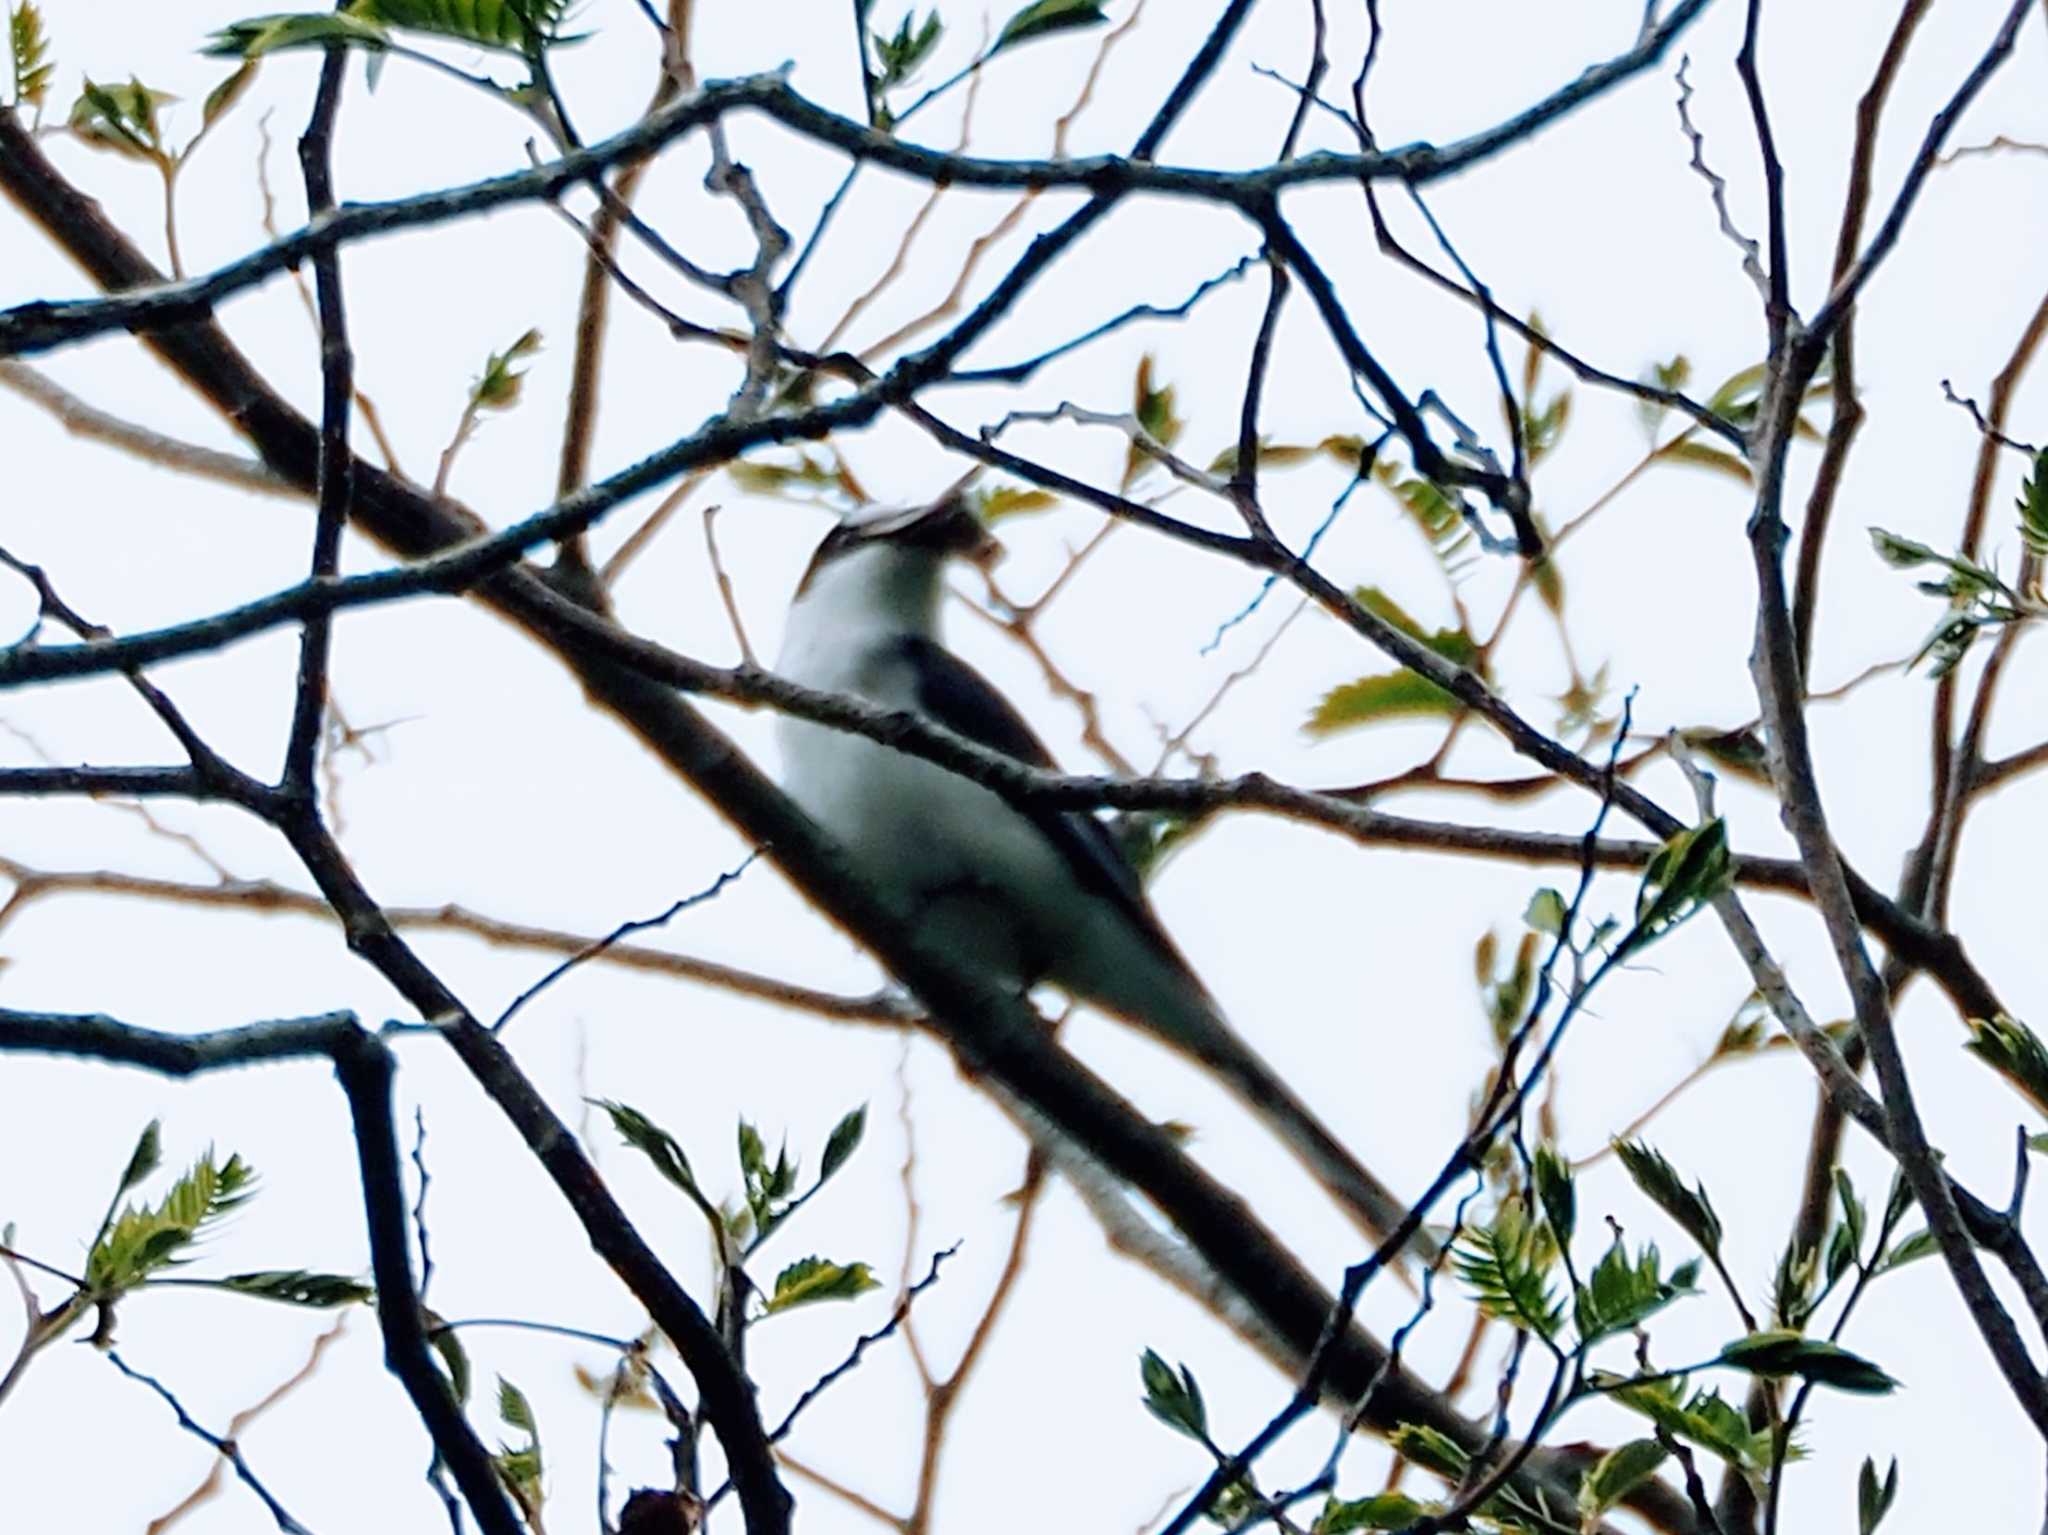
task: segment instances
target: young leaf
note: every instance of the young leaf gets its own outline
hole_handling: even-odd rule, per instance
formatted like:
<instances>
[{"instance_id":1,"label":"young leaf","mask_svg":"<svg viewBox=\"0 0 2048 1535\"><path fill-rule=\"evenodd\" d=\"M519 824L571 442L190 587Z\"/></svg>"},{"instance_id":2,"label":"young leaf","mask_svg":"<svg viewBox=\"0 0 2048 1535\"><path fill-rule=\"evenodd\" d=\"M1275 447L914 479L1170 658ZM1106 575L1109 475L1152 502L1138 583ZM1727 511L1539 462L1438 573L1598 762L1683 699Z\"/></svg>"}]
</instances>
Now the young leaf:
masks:
<instances>
[{"instance_id":1,"label":"young leaf","mask_svg":"<svg viewBox=\"0 0 2048 1535\"><path fill-rule=\"evenodd\" d=\"M161 1166L161 1121L153 1118L141 1133L118 1183L116 1196L125 1193L152 1175Z\"/></svg>"},{"instance_id":2,"label":"young leaf","mask_svg":"<svg viewBox=\"0 0 2048 1535\"><path fill-rule=\"evenodd\" d=\"M2048 1112L2048 1048L2027 1026L2003 1012L1991 1019L1969 1018L1971 1036L1964 1047L2004 1077L2036 1107Z\"/></svg>"},{"instance_id":3,"label":"young leaf","mask_svg":"<svg viewBox=\"0 0 2048 1535\"><path fill-rule=\"evenodd\" d=\"M1394 1531L1406 1529L1428 1517L1435 1509L1399 1491L1387 1491L1361 1499L1349 1500L1329 1499L1312 1527L1312 1535L1347 1535L1359 1531Z\"/></svg>"},{"instance_id":4,"label":"young leaf","mask_svg":"<svg viewBox=\"0 0 2048 1535\"><path fill-rule=\"evenodd\" d=\"M1873 1460L1866 1457L1861 1466L1858 1481L1858 1507L1859 1535L1873 1535L1888 1511L1896 1495L1898 1483L1898 1464L1895 1456L1881 1485L1878 1480Z\"/></svg>"},{"instance_id":5,"label":"young leaf","mask_svg":"<svg viewBox=\"0 0 2048 1535\"><path fill-rule=\"evenodd\" d=\"M441 1317L429 1310L425 1312L429 1346L440 1356L448 1374L451 1392L459 1405L467 1405L473 1378L472 1368L466 1351L457 1333L445 1325Z\"/></svg>"},{"instance_id":6,"label":"young leaf","mask_svg":"<svg viewBox=\"0 0 2048 1535\"><path fill-rule=\"evenodd\" d=\"M391 45L389 34L373 17L356 10L321 13L288 13L264 15L233 22L213 33L200 51L203 55L257 61L268 53L333 45L361 48L376 56Z\"/></svg>"},{"instance_id":7,"label":"young leaf","mask_svg":"<svg viewBox=\"0 0 2048 1535\"><path fill-rule=\"evenodd\" d=\"M1388 1442L1395 1454L1455 1483L1462 1477L1469 1458L1465 1450L1443 1433L1429 1426L1403 1421L1388 1436Z\"/></svg>"},{"instance_id":8,"label":"young leaf","mask_svg":"<svg viewBox=\"0 0 2048 1535\"><path fill-rule=\"evenodd\" d=\"M1518 1329L1553 1338L1562 1320L1562 1306L1551 1294L1548 1275L1553 1254L1539 1239L1539 1229L1528 1221L1519 1198L1504 1202L1492 1225L1466 1228L1452 1255L1453 1266L1481 1309Z\"/></svg>"},{"instance_id":9,"label":"young leaf","mask_svg":"<svg viewBox=\"0 0 2048 1535\"><path fill-rule=\"evenodd\" d=\"M1719 817L1679 832L1663 845L1646 866L1637 900L1635 925L1626 939L1631 948L1640 948L1664 936L1727 888L1733 876L1724 819Z\"/></svg>"},{"instance_id":10,"label":"young leaf","mask_svg":"<svg viewBox=\"0 0 2048 1535\"><path fill-rule=\"evenodd\" d=\"M663 1177L680 1189L693 1192L698 1186L685 1155L673 1136L639 1111L624 1104L608 1100L588 1100L606 1112L624 1141L647 1157Z\"/></svg>"},{"instance_id":11,"label":"young leaf","mask_svg":"<svg viewBox=\"0 0 2048 1535\"><path fill-rule=\"evenodd\" d=\"M512 365L533 356L541 349L542 339L538 330L528 329L503 351L489 354L485 367L471 388L471 400L479 409L506 410L517 404L520 399L525 371Z\"/></svg>"},{"instance_id":12,"label":"young leaf","mask_svg":"<svg viewBox=\"0 0 2048 1535\"><path fill-rule=\"evenodd\" d=\"M232 1212L253 1195L254 1174L237 1155L218 1165L209 1150L176 1182L157 1206L125 1206L89 1252L84 1270L88 1288L98 1298L111 1299L141 1283L160 1269L184 1261L181 1255L205 1228Z\"/></svg>"},{"instance_id":13,"label":"young leaf","mask_svg":"<svg viewBox=\"0 0 2048 1535\"><path fill-rule=\"evenodd\" d=\"M498 1381L498 1409L501 1420L509 1427L526 1435L525 1445L502 1445L492 1461L508 1491L520 1505L530 1528L540 1529L538 1515L544 1498L542 1449L532 1409L524 1393L501 1375Z\"/></svg>"},{"instance_id":14,"label":"young leaf","mask_svg":"<svg viewBox=\"0 0 2048 1535\"><path fill-rule=\"evenodd\" d=\"M936 11L928 14L921 26L912 31L913 13L907 10L893 37L879 33L871 34L878 66L874 87L877 93L891 89L907 81L927 59L941 38L944 28Z\"/></svg>"},{"instance_id":15,"label":"young leaf","mask_svg":"<svg viewBox=\"0 0 2048 1535\"><path fill-rule=\"evenodd\" d=\"M1319 701L1302 728L1310 737L1325 737L1341 731L1388 720L1449 715L1458 707L1453 696L1420 674L1404 668L1395 672L1374 674L1335 686Z\"/></svg>"},{"instance_id":16,"label":"young leaf","mask_svg":"<svg viewBox=\"0 0 2048 1535\"><path fill-rule=\"evenodd\" d=\"M247 60L209 92L202 105L202 130L209 128L241 99L256 77L257 65L256 60Z\"/></svg>"},{"instance_id":17,"label":"young leaf","mask_svg":"<svg viewBox=\"0 0 2048 1535\"><path fill-rule=\"evenodd\" d=\"M1670 1433L1711 1452L1751 1478L1767 1472L1772 1462L1772 1432L1768 1426L1752 1430L1746 1414L1720 1397L1716 1390L1702 1390L1685 1398L1683 1378L1676 1378L1616 1386L1606 1392L1614 1401L1643 1415ZM1607 1380L1595 1377L1604 1386Z\"/></svg>"},{"instance_id":18,"label":"young leaf","mask_svg":"<svg viewBox=\"0 0 2048 1535\"><path fill-rule=\"evenodd\" d=\"M1568 915L1568 906L1562 894L1553 887L1541 887L1531 898L1522 916L1523 923L1535 932L1553 937L1562 936Z\"/></svg>"},{"instance_id":19,"label":"young leaf","mask_svg":"<svg viewBox=\"0 0 2048 1535\"><path fill-rule=\"evenodd\" d=\"M81 94L71 111L68 125L81 142L133 158L160 163L168 158L161 141L158 112L177 97L147 87L132 78L127 84L101 85L88 78L82 82Z\"/></svg>"},{"instance_id":20,"label":"young leaf","mask_svg":"<svg viewBox=\"0 0 2048 1535\"><path fill-rule=\"evenodd\" d=\"M840 1264L813 1256L795 1261L780 1272L766 1301L766 1311L772 1315L816 1301L850 1299L879 1287L880 1283L866 1263Z\"/></svg>"},{"instance_id":21,"label":"young leaf","mask_svg":"<svg viewBox=\"0 0 2048 1535\"><path fill-rule=\"evenodd\" d=\"M1154 385L1154 357L1148 352L1141 356L1136 372L1133 391L1133 414L1140 427L1159 446L1171 448L1186 425L1175 411L1175 391L1172 385ZM1155 460L1134 439L1127 449L1121 487L1128 489Z\"/></svg>"},{"instance_id":22,"label":"young leaf","mask_svg":"<svg viewBox=\"0 0 2048 1535\"><path fill-rule=\"evenodd\" d=\"M1183 1362L1177 1375L1156 1352L1148 1348L1141 1355L1140 1365L1141 1381L1145 1389L1144 1405L1153 1416L1177 1432L1205 1445L1209 1442L1205 1404L1198 1385L1189 1368Z\"/></svg>"},{"instance_id":23,"label":"young leaf","mask_svg":"<svg viewBox=\"0 0 2048 1535\"><path fill-rule=\"evenodd\" d=\"M1752 482L1752 473L1747 462L1735 454L1708 444L1685 439L1675 439L1659 450L1655 456L1659 459L1702 468L1728 477L1745 486Z\"/></svg>"},{"instance_id":24,"label":"young leaf","mask_svg":"<svg viewBox=\"0 0 2048 1535\"><path fill-rule=\"evenodd\" d=\"M11 8L9 14L9 37L12 68L14 105L18 108L25 106L41 111L55 67L49 56L48 42L39 8L29 0L20 4Z\"/></svg>"},{"instance_id":25,"label":"young leaf","mask_svg":"<svg viewBox=\"0 0 2048 1535\"><path fill-rule=\"evenodd\" d=\"M1552 1144L1546 1142L1538 1147L1533 1159L1533 1182L1541 1205L1560 1250L1569 1247L1575 1229L1575 1183L1571 1167Z\"/></svg>"},{"instance_id":26,"label":"young leaf","mask_svg":"<svg viewBox=\"0 0 2048 1535\"><path fill-rule=\"evenodd\" d=\"M375 1291L372 1286L344 1276L296 1270L251 1271L229 1276L217 1282L222 1288L282 1303L320 1309L329 1309L374 1299Z\"/></svg>"},{"instance_id":27,"label":"young leaf","mask_svg":"<svg viewBox=\"0 0 2048 1535\"><path fill-rule=\"evenodd\" d=\"M1058 504L1059 497L1044 489L1007 486L999 486L977 491L972 496L975 513L984 526L992 526L1011 517L1047 510Z\"/></svg>"},{"instance_id":28,"label":"young leaf","mask_svg":"<svg viewBox=\"0 0 2048 1535\"><path fill-rule=\"evenodd\" d=\"M1661 1256L1655 1244L1644 1244L1634 1264L1629 1262L1623 1240L1617 1235L1574 1297L1576 1323L1582 1343L1589 1344L1616 1333L1630 1331L1658 1311L1685 1295L1696 1293L1697 1263L1682 1264L1666 1280L1661 1271Z\"/></svg>"},{"instance_id":29,"label":"young leaf","mask_svg":"<svg viewBox=\"0 0 2048 1535\"><path fill-rule=\"evenodd\" d=\"M2036 453L2031 466L2032 472L2022 483L2022 491L2018 503L2021 536L2027 548L2037 556L2048 557L2048 448Z\"/></svg>"},{"instance_id":30,"label":"young leaf","mask_svg":"<svg viewBox=\"0 0 2048 1535\"><path fill-rule=\"evenodd\" d=\"M1930 1230L1923 1228L1895 1242L1875 1266L1874 1273L1880 1274L1887 1273L1923 1258L1936 1254L1939 1250L1938 1241Z\"/></svg>"},{"instance_id":31,"label":"young leaf","mask_svg":"<svg viewBox=\"0 0 2048 1535\"><path fill-rule=\"evenodd\" d=\"M1590 1529L1623 1498L1653 1474L1668 1455L1665 1447L1653 1437L1624 1442L1603 1456L1584 1477L1578 1492L1578 1508Z\"/></svg>"},{"instance_id":32,"label":"young leaf","mask_svg":"<svg viewBox=\"0 0 2048 1535\"><path fill-rule=\"evenodd\" d=\"M531 1435L535 1433L536 1427L530 1404L518 1387L501 1375L498 1380L498 1410L501 1421L509 1427Z\"/></svg>"},{"instance_id":33,"label":"young leaf","mask_svg":"<svg viewBox=\"0 0 2048 1535\"><path fill-rule=\"evenodd\" d=\"M848 1113L835 1125L829 1136L821 1157L819 1180L820 1185L829 1179L856 1149L864 1132L866 1109L864 1105Z\"/></svg>"},{"instance_id":34,"label":"young leaf","mask_svg":"<svg viewBox=\"0 0 2048 1535\"><path fill-rule=\"evenodd\" d=\"M1658 1152L1644 1142L1616 1141L1612 1144L1626 1171L1641 1191L1669 1215L1711 1256L1718 1256L1723 1229L1702 1185L1696 1184L1688 1191L1676 1169Z\"/></svg>"},{"instance_id":35,"label":"young leaf","mask_svg":"<svg viewBox=\"0 0 2048 1535\"><path fill-rule=\"evenodd\" d=\"M568 6L568 0L371 0L363 8L377 19L394 26L452 37L484 47L530 54L565 40L559 30Z\"/></svg>"},{"instance_id":36,"label":"young leaf","mask_svg":"<svg viewBox=\"0 0 2048 1535\"><path fill-rule=\"evenodd\" d=\"M1812 1382L1859 1394L1886 1394L1899 1383L1874 1364L1834 1344L1784 1329L1757 1333L1725 1345L1718 1356L1721 1362L1755 1375L1774 1377L1793 1375Z\"/></svg>"},{"instance_id":37,"label":"young leaf","mask_svg":"<svg viewBox=\"0 0 2048 1535\"><path fill-rule=\"evenodd\" d=\"M1022 43L1054 32L1103 24L1107 22L1102 0L1034 0L1009 18L989 51L990 56Z\"/></svg>"}]
</instances>

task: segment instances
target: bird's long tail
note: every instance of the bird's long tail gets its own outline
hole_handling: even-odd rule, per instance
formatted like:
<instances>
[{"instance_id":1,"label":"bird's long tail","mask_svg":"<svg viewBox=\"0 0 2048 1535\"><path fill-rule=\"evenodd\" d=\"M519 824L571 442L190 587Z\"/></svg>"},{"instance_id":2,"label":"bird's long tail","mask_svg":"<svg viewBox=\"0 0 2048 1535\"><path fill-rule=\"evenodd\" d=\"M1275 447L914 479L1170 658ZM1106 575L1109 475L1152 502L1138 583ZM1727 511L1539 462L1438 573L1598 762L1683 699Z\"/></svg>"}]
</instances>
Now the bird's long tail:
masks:
<instances>
[{"instance_id":1,"label":"bird's long tail","mask_svg":"<svg viewBox=\"0 0 2048 1535\"><path fill-rule=\"evenodd\" d=\"M1179 1022L1177 1043L1217 1075L1290 1151L1363 1232L1377 1244L1385 1242L1405 1222L1411 1207L1355 1157L1278 1074L1209 1006L1200 1022L1184 1016ZM1432 1260L1437 1254L1436 1242L1419 1225L1403 1244L1400 1255Z\"/></svg>"}]
</instances>

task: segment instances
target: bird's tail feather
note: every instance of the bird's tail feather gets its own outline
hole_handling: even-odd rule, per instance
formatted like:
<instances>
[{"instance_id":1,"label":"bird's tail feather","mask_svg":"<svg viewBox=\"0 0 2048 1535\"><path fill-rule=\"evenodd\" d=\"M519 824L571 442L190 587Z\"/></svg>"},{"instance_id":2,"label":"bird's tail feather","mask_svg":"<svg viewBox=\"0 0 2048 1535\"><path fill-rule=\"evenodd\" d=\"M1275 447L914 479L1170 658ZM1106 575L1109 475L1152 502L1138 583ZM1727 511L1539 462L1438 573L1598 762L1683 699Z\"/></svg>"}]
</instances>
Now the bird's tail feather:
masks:
<instances>
[{"instance_id":1,"label":"bird's tail feather","mask_svg":"<svg viewBox=\"0 0 2048 1535\"><path fill-rule=\"evenodd\" d=\"M1286 1083L1218 1014L1211 1009L1198 1030L1181 1021L1187 1045L1259 1118L1375 1244L1385 1242L1406 1221L1411 1207L1358 1160ZM1400 1253L1432 1261L1438 1252L1434 1240L1418 1226L1404 1243Z\"/></svg>"}]
</instances>

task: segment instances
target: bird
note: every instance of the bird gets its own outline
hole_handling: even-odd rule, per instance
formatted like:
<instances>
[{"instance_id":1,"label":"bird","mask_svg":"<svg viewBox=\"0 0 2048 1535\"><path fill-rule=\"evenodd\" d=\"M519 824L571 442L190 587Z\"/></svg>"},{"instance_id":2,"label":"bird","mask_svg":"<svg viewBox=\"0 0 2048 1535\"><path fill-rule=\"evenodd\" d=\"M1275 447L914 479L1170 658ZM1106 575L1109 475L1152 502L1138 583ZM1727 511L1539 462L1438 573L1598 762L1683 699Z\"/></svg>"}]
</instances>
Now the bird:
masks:
<instances>
[{"instance_id":1,"label":"bird","mask_svg":"<svg viewBox=\"0 0 2048 1535\"><path fill-rule=\"evenodd\" d=\"M982 976L1023 992L1044 981L1135 1026L1213 1074L1259 1117L1372 1240L1383 1242L1405 1218L1408 1206L1360 1163L1235 1030L1165 930L1111 828L1092 812L1014 805L965 775L864 736L783 713L776 717L785 793L847 852L855 871L918 923L921 935ZM798 685L913 714L1033 767L1057 770L1053 757L1014 704L939 639L945 572L954 560L989 568L1003 551L957 489L926 505L849 516L824 535L794 593L775 671ZM1418 1231L1412 1249L1428 1255L1434 1244Z\"/></svg>"}]
</instances>

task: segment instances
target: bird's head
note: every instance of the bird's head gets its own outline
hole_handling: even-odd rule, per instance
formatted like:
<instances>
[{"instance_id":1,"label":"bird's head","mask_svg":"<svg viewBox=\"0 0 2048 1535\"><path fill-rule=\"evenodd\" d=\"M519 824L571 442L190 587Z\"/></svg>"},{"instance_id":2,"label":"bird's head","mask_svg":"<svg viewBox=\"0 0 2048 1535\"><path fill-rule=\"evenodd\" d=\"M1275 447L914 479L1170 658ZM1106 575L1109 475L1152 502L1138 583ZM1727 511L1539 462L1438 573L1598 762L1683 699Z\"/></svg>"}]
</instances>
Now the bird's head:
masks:
<instances>
[{"instance_id":1,"label":"bird's head","mask_svg":"<svg viewBox=\"0 0 2048 1535\"><path fill-rule=\"evenodd\" d=\"M793 605L798 611L808 609L837 629L880 626L928 634L935 628L943 571L949 561L959 559L986 569L1002 556L1002 547L987 531L964 496L954 490L932 503L912 508L862 512L841 522L822 539L797 589Z\"/></svg>"}]
</instances>

